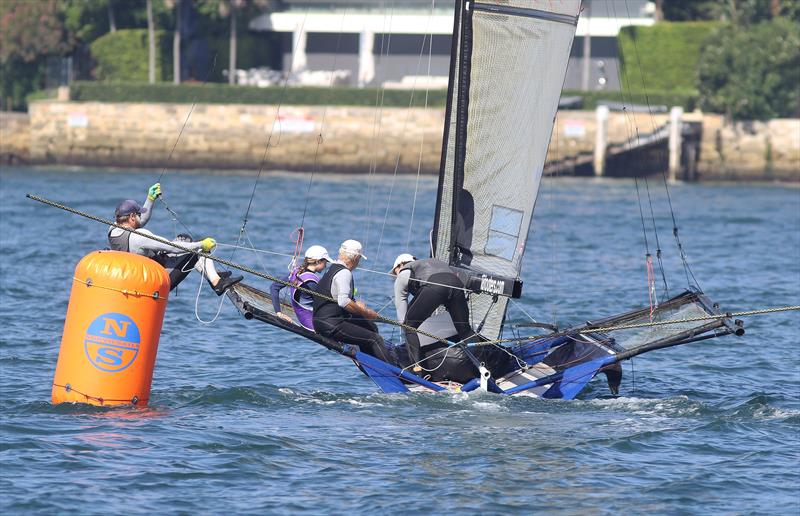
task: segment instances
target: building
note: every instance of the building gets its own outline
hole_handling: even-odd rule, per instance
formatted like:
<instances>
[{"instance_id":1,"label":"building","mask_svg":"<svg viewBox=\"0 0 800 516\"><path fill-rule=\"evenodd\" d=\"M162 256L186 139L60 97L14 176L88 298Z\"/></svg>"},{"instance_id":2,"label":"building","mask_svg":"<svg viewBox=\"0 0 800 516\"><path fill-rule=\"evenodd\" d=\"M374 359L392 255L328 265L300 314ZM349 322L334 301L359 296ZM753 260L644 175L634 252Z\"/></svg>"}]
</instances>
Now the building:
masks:
<instances>
[{"instance_id":1,"label":"building","mask_svg":"<svg viewBox=\"0 0 800 516\"><path fill-rule=\"evenodd\" d=\"M312 71L343 70L343 83L360 86L406 86L427 84L432 87L445 85L449 68L450 46L453 21L453 0L333 0L325 2L314 0L286 0L279 3L280 8L253 19L249 25L250 30L267 32L277 49L277 67L295 74ZM619 90L619 57L617 38L620 28L627 25L653 25L655 8L652 2L644 0L584 0L584 10L579 21L565 81L565 89L602 90Z\"/></svg>"}]
</instances>

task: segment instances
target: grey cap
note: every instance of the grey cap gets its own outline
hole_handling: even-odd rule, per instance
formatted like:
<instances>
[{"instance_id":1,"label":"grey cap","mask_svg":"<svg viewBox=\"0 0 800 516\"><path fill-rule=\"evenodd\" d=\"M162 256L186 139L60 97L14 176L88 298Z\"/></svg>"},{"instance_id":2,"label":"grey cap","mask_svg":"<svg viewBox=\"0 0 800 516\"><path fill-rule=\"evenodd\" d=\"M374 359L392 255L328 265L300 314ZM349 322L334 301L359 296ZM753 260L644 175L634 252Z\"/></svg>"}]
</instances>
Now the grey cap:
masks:
<instances>
[{"instance_id":1,"label":"grey cap","mask_svg":"<svg viewBox=\"0 0 800 516\"><path fill-rule=\"evenodd\" d=\"M115 212L115 217L118 218L124 217L134 213L139 214L147 213L147 209L139 205L139 203L133 200L128 199L120 202L117 206Z\"/></svg>"}]
</instances>

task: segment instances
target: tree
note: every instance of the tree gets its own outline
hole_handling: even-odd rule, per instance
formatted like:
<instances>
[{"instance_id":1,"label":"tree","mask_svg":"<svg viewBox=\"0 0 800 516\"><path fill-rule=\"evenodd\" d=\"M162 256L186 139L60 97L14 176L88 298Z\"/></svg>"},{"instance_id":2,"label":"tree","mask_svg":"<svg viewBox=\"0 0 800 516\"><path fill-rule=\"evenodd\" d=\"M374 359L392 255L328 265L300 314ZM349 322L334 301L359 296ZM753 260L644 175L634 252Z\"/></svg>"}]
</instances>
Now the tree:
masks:
<instances>
[{"instance_id":1,"label":"tree","mask_svg":"<svg viewBox=\"0 0 800 516\"><path fill-rule=\"evenodd\" d=\"M270 7L273 2L269 0L198 0L198 11L207 16L214 18L229 18L229 55L228 78L229 84L234 84L237 61L238 17L239 13L252 13L259 10L264 10Z\"/></svg>"},{"instance_id":2,"label":"tree","mask_svg":"<svg viewBox=\"0 0 800 516\"><path fill-rule=\"evenodd\" d=\"M181 81L181 40L183 25L183 0L163 0L168 9L174 9L175 13L175 29L173 33L173 80L175 84L179 84Z\"/></svg>"},{"instance_id":3,"label":"tree","mask_svg":"<svg viewBox=\"0 0 800 516\"><path fill-rule=\"evenodd\" d=\"M698 87L701 93L700 102L703 109L723 113L730 119L767 119L777 117L800 116L800 94L797 89L800 82L800 24L786 17L779 17L773 20L764 21L745 28L730 24L714 33L704 44L699 64Z\"/></svg>"},{"instance_id":4,"label":"tree","mask_svg":"<svg viewBox=\"0 0 800 516\"><path fill-rule=\"evenodd\" d=\"M148 25L148 81L151 85L155 83L155 31L153 15L152 0L147 0L146 5Z\"/></svg>"},{"instance_id":5,"label":"tree","mask_svg":"<svg viewBox=\"0 0 800 516\"><path fill-rule=\"evenodd\" d=\"M43 87L46 74L46 59L53 56L63 56L72 49L74 42L73 35L65 28L63 6L58 0L44 0L33 2L22 0L4 0L0 5L0 104L4 109L21 108L25 106L25 97L29 92Z\"/></svg>"},{"instance_id":6,"label":"tree","mask_svg":"<svg viewBox=\"0 0 800 516\"><path fill-rule=\"evenodd\" d=\"M668 21L691 21L710 20L727 21L739 26L751 25L777 17L787 17L800 22L800 3L796 0L657 0L657 4L662 8L664 19Z\"/></svg>"},{"instance_id":7,"label":"tree","mask_svg":"<svg viewBox=\"0 0 800 516\"><path fill-rule=\"evenodd\" d=\"M107 5L108 16L109 24L109 32L116 32L117 29L114 9L113 0L108 0Z\"/></svg>"}]
</instances>

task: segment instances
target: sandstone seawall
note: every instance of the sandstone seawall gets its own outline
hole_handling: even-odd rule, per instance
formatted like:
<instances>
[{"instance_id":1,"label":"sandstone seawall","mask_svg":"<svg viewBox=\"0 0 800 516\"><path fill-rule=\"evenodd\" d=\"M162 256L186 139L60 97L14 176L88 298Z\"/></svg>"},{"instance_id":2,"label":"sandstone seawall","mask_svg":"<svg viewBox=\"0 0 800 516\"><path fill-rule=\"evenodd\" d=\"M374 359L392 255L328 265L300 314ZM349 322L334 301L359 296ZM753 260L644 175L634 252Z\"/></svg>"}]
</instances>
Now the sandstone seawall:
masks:
<instances>
[{"instance_id":1,"label":"sandstone seawall","mask_svg":"<svg viewBox=\"0 0 800 516\"><path fill-rule=\"evenodd\" d=\"M383 173L438 173L445 110L437 108L383 108L300 106L244 105L160 104L42 101L31 104L28 114L0 113L0 158L6 163L125 167L157 167L258 170L263 162L265 170L291 170L358 173ZM788 119L728 124L718 115L691 113L685 117L702 125L696 169L701 180L776 180L800 182L800 119ZM593 152L596 128L594 111L560 111L557 117L547 160L556 160ZM609 143L624 142L639 133L646 133L667 122L668 114L611 113L608 126Z\"/></svg>"}]
</instances>

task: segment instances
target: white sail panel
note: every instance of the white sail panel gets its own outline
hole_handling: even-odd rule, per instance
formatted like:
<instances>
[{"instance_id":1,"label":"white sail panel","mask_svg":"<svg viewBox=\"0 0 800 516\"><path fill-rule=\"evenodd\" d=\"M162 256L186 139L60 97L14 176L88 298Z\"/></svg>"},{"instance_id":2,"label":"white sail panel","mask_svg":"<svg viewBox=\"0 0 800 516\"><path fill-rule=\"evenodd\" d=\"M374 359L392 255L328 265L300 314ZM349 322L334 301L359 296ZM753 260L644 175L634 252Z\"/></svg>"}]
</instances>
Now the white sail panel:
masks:
<instances>
[{"instance_id":1,"label":"white sail panel","mask_svg":"<svg viewBox=\"0 0 800 516\"><path fill-rule=\"evenodd\" d=\"M435 255L455 266L507 277L518 278L530 224L577 21L580 0L567 1L490 1L464 4L458 25L457 59L447 120L435 238ZM505 299L481 293L470 298L473 323L487 338L499 335L505 313Z\"/></svg>"}]
</instances>

